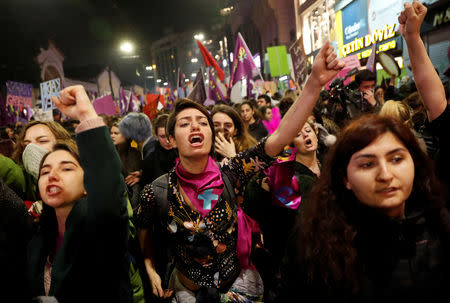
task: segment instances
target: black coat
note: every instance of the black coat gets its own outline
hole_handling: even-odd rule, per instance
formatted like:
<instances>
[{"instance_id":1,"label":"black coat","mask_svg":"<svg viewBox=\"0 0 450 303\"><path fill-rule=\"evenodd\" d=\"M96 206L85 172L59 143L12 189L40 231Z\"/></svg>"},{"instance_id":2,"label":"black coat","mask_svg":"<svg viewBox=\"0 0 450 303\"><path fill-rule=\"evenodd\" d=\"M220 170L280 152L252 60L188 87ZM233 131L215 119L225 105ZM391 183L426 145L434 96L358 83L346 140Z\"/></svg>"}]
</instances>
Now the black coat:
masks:
<instances>
[{"instance_id":1,"label":"black coat","mask_svg":"<svg viewBox=\"0 0 450 303\"><path fill-rule=\"evenodd\" d=\"M129 276L129 258L127 250L128 246L129 224L127 205L126 187L121 173L121 162L110 137L108 129L104 126L80 132L77 136L77 143L80 155L80 162L84 170L84 185L88 196L76 201L66 221L66 227L63 242L54 258L52 270L52 277L49 295L56 297L59 303L72 302L132 302L132 293ZM28 247L28 264L33 282L33 295L44 295L44 267L50 250L49 246L57 239L55 235L52 239L51 234L57 226L42 229L34 235ZM44 228L45 224L43 212L40 223Z\"/></svg>"},{"instance_id":2,"label":"black coat","mask_svg":"<svg viewBox=\"0 0 450 303\"><path fill-rule=\"evenodd\" d=\"M0 266L3 278L0 284L0 301L9 302L29 302L31 298L30 286L26 272L26 250L27 244L31 236L31 220L24 202L6 185L0 179Z\"/></svg>"},{"instance_id":3,"label":"black coat","mask_svg":"<svg viewBox=\"0 0 450 303\"><path fill-rule=\"evenodd\" d=\"M357 270L359 277L360 289L355 293L344 287L326 287L321 280L321 275L315 280L306 282L308 279L297 259L298 251L302 246L296 241L294 233L289 245L282 269L282 278L283 284L279 293L278 303L289 298L298 298L292 302L315 300L320 302L450 302L450 294L447 289L450 284L450 237L444 226L450 224L448 216L442 218L438 213L426 212L422 209L416 209L408 212L406 218L401 220L394 220L370 208L352 204L354 210L346 216L357 232L354 242L357 253Z\"/></svg>"},{"instance_id":4,"label":"black coat","mask_svg":"<svg viewBox=\"0 0 450 303\"><path fill-rule=\"evenodd\" d=\"M149 152L147 157L144 158L142 162L142 177L140 182L142 186L150 183L160 176L167 173L174 167L177 154L176 149L167 150L163 148L160 144L158 140L147 143Z\"/></svg>"}]
</instances>

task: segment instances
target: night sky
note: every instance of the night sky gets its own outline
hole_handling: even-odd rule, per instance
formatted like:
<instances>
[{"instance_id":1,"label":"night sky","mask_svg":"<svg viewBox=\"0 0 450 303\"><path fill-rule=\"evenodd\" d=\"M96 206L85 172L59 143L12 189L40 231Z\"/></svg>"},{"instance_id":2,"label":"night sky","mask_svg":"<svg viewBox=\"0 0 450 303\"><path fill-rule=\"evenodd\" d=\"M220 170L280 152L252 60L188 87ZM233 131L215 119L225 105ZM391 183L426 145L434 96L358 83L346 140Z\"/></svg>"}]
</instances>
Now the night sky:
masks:
<instances>
[{"instance_id":1,"label":"night sky","mask_svg":"<svg viewBox=\"0 0 450 303\"><path fill-rule=\"evenodd\" d=\"M212 23L217 22L219 13L219 4L227 1L215 0L167 0L163 1L147 0L100 0L96 1L78 0L12 0L8 1L0 1L0 24L3 32L6 27L6 41L17 41L27 46L31 43L43 45L49 38L55 42L65 56L64 67L68 68L92 64L107 65L116 62L121 63L119 48L120 42L126 39L134 42L141 56L142 62L146 60L148 47L152 42L164 36L168 31L181 32L188 30L206 30ZM10 42L11 47L16 42Z\"/></svg>"}]
</instances>

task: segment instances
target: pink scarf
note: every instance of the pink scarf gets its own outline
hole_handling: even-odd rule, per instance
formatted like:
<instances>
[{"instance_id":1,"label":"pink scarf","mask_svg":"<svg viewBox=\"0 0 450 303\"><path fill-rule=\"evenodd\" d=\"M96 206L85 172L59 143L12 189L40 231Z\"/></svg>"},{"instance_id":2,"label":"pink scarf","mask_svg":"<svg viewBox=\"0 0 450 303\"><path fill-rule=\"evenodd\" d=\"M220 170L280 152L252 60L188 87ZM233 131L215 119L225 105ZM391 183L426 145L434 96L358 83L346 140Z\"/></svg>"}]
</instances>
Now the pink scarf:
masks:
<instances>
[{"instance_id":1,"label":"pink scarf","mask_svg":"<svg viewBox=\"0 0 450 303\"><path fill-rule=\"evenodd\" d=\"M281 116L278 107L273 107L272 110L272 119L269 121L264 120L262 121L267 130L268 130L269 134L271 134L277 129L279 125L281 120Z\"/></svg>"},{"instance_id":2,"label":"pink scarf","mask_svg":"<svg viewBox=\"0 0 450 303\"><path fill-rule=\"evenodd\" d=\"M180 184L183 190L191 202L202 216L204 219L217 203L219 198L222 193L224 188L221 174L217 165L213 159L209 157L205 170L199 174L194 174L190 173L184 168L179 160L177 161L175 170Z\"/></svg>"},{"instance_id":3,"label":"pink scarf","mask_svg":"<svg viewBox=\"0 0 450 303\"><path fill-rule=\"evenodd\" d=\"M197 210L203 218L214 208L217 203L220 196L224 190L224 186L220 170L215 161L209 156L207 165L204 171L199 174L188 173L179 160L177 160L175 171L178 177L179 182L183 190ZM237 217L238 231L236 254L242 269L254 268L249 259L250 257L252 245L252 235L260 233L259 227L257 223L243 212L238 205Z\"/></svg>"}]
</instances>

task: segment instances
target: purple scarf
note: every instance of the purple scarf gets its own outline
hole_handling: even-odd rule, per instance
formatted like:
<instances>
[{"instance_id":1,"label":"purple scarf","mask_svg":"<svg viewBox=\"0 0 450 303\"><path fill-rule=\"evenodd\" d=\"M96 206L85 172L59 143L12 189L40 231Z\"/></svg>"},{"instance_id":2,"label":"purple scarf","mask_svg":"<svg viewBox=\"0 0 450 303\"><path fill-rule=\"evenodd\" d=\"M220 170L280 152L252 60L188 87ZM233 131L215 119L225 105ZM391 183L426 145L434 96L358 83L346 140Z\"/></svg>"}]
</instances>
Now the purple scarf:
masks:
<instances>
[{"instance_id":1,"label":"purple scarf","mask_svg":"<svg viewBox=\"0 0 450 303\"><path fill-rule=\"evenodd\" d=\"M224 188L221 174L217 165L213 159L209 157L205 170L199 174L193 174L188 172L182 165L180 161L177 161L175 170L180 184L184 192L203 218L212 210L217 203L219 198L222 193Z\"/></svg>"},{"instance_id":2,"label":"purple scarf","mask_svg":"<svg viewBox=\"0 0 450 303\"><path fill-rule=\"evenodd\" d=\"M217 202L224 189L223 181L220 170L215 161L209 156L207 165L204 171L199 174L194 174L187 172L178 159L175 170L181 187L192 203L203 218L214 208ZM252 246L252 235L259 233L259 227L257 223L243 212L238 205L237 217L238 231L236 254L242 269L254 268L249 259Z\"/></svg>"}]
</instances>

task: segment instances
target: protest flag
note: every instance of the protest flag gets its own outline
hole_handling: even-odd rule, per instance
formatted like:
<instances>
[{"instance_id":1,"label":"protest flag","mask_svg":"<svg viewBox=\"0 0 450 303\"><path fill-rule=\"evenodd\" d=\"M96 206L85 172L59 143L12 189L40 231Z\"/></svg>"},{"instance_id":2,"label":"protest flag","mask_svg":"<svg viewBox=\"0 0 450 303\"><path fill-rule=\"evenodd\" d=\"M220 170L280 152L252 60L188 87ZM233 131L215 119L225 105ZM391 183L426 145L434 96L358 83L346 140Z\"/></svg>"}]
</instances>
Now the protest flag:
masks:
<instances>
[{"instance_id":1,"label":"protest flag","mask_svg":"<svg viewBox=\"0 0 450 303\"><path fill-rule=\"evenodd\" d=\"M165 100L166 98L165 107L166 107L171 110L172 110L176 99L175 95L170 83L169 83L165 93Z\"/></svg>"},{"instance_id":2,"label":"protest flag","mask_svg":"<svg viewBox=\"0 0 450 303\"><path fill-rule=\"evenodd\" d=\"M225 73L224 72L208 50L206 48L199 40L196 40L201 52L206 66L210 66L214 67L220 80L223 81L224 81L225 77Z\"/></svg>"},{"instance_id":3,"label":"protest flag","mask_svg":"<svg viewBox=\"0 0 450 303\"><path fill-rule=\"evenodd\" d=\"M209 98L217 102L218 101L224 101L225 99L221 90L216 81L215 77L210 68L209 73Z\"/></svg>"},{"instance_id":4,"label":"protest flag","mask_svg":"<svg viewBox=\"0 0 450 303\"><path fill-rule=\"evenodd\" d=\"M259 74L262 80L259 70L253 60L253 57L244 40L241 34L239 32L238 34L235 47L234 57L232 65L230 82L228 88L230 92L235 83L239 81L244 77L246 77L248 82Z\"/></svg>"},{"instance_id":5,"label":"protest flag","mask_svg":"<svg viewBox=\"0 0 450 303\"><path fill-rule=\"evenodd\" d=\"M205 87L204 82L203 73L202 69L200 69L196 76L196 77L193 83L193 88L188 97L188 99L190 99L198 103L203 104L206 99L207 99Z\"/></svg>"}]
</instances>

